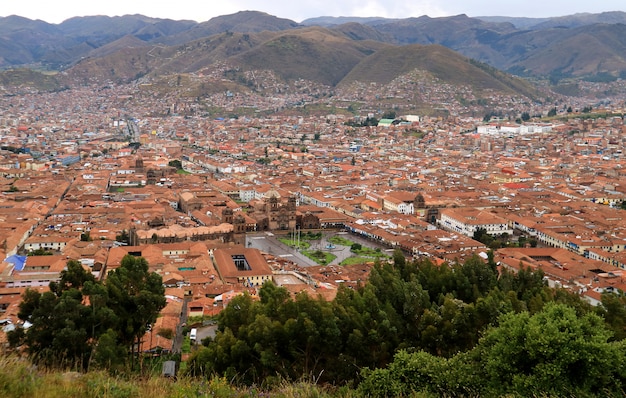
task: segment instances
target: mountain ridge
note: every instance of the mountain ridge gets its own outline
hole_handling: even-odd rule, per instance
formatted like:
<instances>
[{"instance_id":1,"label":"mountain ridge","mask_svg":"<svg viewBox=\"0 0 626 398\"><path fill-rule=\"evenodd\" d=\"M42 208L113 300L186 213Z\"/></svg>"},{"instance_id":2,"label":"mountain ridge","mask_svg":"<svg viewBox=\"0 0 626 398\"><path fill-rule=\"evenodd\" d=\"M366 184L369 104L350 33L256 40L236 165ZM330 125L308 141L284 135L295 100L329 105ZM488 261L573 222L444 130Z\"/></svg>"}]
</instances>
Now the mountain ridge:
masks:
<instances>
[{"instance_id":1,"label":"mountain ridge","mask_svg":"<svg viewBox=\"0 0 626 398\"><path fill-rule=\"evenodd\" d=\"M321 17L308 19L300 23L257 11L241 11L233 14L218 16L202 22L147 17L139 14L110 17L101 15L69 18L58 25L16 16L0 17L0 68L33 67L56 70L66 69L85 57L101 56L107 52L99 49L130 35L148 45L176 46L225 32L249 33L272 32L301 29L306 27L319 26L341 31L352 40L374 40L389 44L441 44L465 56L515 74L538 77L568 77L581 78L597 76L619 77L622 70L626 70L626 60L621 58L622 46L611 47L605 43L620 43L619 36L623 33L617 29L610 37L603 33L602 55L613 61L606 63L599 63L587 57L571 58L566 52L584 52L583 46L574 47L571 37L575 35L597 34L598 26L626 24L626 13L619 11L596 14L583 13L550 18L470 17L464 14L434 18L424 16L399 19L376 17ZM560 62L549 62L550 70L527 60L540 59L545 51L554 53L554 58ZM553 37L552 44L544 37Z\"/></svg>"},{"instance_id":2,"label":"mountain ridge","mask_svg":"<svg viewBox=\"0 0 626 398\"><path fill-rule=\"evenodd\" d=\"M619 21L626 20L626 13L581 14L549 19L523 20L530 28L520 29L515 26L520 20L503 17L487 20L460 15L436 18L425 16L401 19L342 17L321 17L300 23L257 11L241 11L234 14L219 16L204 22L152 18L138 14L113 17L101 16L75 17L56 24L14 16L0 18L0 66L5 68L24 67L61 71L79 81L109 81L128 82L143 76L160 76L179 73L195 73L217 63L226 63L242 70L271 69L278 77L288 80L304 79L331 86L340 84L365 59L381 50L405 46L398 52L424 51L413 45L441 45L463 56L477 61L477 65L489 66L518 76L550 78L555 82L568 78L590 78L617 79L625 74L626 60L622 55L626 50L626 26ZM381 73L384 57L371 57L379 60L377 64L368 61L373 74ZM385 80L393 80L400 71L393 67L387 67ZM466 66L451 53L447 53L448 61L457 68ZM597 23L598 19L608 15L617 23L612 24ZM489 82L486 86L502 87L502 77L491 76L501 83ZM404 54L403 62L412 58L409 54ZM477 75L472 77L477 83L482 81ZM453 80L454 74L448 73L445 77Z\"/></svg>"}]
</instances>

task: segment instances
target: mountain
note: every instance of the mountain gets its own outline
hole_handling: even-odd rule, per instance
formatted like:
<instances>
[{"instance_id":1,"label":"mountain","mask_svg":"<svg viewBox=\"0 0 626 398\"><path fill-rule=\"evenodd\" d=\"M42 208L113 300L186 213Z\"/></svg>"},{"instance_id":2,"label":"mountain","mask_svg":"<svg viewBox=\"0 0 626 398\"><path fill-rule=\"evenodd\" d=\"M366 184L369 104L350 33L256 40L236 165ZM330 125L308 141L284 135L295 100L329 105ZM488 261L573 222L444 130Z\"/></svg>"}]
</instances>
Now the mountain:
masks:
<instances>
[{"instance_id":1,"label":"mountain","mask_svg":"<svg viewBox=\"0 0 626 398\"><path fill-rule=\"evenodd\" d=\"M128 15L112 17L104 16L92 16L71 18L57 25L15 16L0 18L0 69L28 65L39 65L52 69L63 69L83 58L96 55L90 52L130 35L144 42L146 46L157 43L171 45L182 44L201 38L224 32L250 32L273 31L297 28L299 25L294 21L278 18L265 13L253 11L244 11L235 14L217 17L205 22L181 21L146 17L142 15Z\"/></svg>"},{"instance_id":2,"label":"mountain","mask_svg":"<svg viewBox=\"0 0 626 398\"><path fill-rule=\"evenodd\" d=\"M352 69L350 73L341 81L340 85L346 85L356 81L387 84L397 77L407 74L415 70L426 71L432 76L448 84L460 86L468 86L477 91L491 90L511 94L518 93L532 98L537 95L536 89L529 83L521 79L510 76L487 65L469 59L441 45L425 45L413 44L404 46L389 46L378 51L365 59Z\"/></svg>"},{"instance_id":3,"label":"mountain","mask_svg":"<svg viewBox=\"0 0 626 398\"><path fill-rule=\"evenodd\" d=\"M348 38L355 40L373 40L386 43L393 42L393 38L386 34L380 32L369 26L354 22L350 22L339 25L333 25L329 28L334 31L339 32Z\"/></svg>"},{"instance_id":4,"label":"mountain","mask_svg":"<svg viewBox=\"0 0 626 398\"><path fill-rule=\"evenodd\" d=\"M58 25L59 28L66 37L70 37L76 40L87 40L97 47L118 39L128 35L134 35L138 38L145 41L153 40L160 37L166 37L186 31L198 24L194 21L185 20L179 21L146 17L142 15L134 14L136 15L128 15L111 17L105 16L96 16L76 17L67 20Z\"/></svg>"},{"instance_id":5,"label":"mountain","mask_svg":"<svg viewBox=\"0 0 626 398\"><path fill-rule=\"evenodd\" d=\"M332 86L338 83L347 74L364 58L385 45L374 41L355 41L338 32L318 27L310 27L297 30L284 32L254 48L235 57L235 62L247 69L271 69L285 79L295 80L300 78L313 81Z\"/></svg>"},{"instance_id":6,"label":"mountain","mask_svg":"<svg viewBox=\"0 0 626 398\"><path fill-rule=\"evenodd\" d=\"M262 12L254 11L243 11L233 14L215 17L205 22L200 23L183 32L164 38L158 41L165 44L179 44L225 32L254 33L265 31L280 31L298 28L300 25L293 21L288 19L279 18Z\"/></svg>"},{"instance_id":7,"label":"mountain","mask_svg":"<svg viewBox=\"0 0 626 398\"><path fill-rule=\"evenodd\" d=\"M626 61L623 44L626 25L619 23L611 24L594 22L603 14L577 15L569 17L555 18L540 22L531 29L522 30L515 27L514 20L499 19L503 22L490 22L462 15L440 18L420 17L388 22L371 27L390 36L397 44L441 44L466 56L488 64L499 69L523 76L562 78L572 77L577 78L618 78L626 68ZM612 19L620 20L626 13L608 13ZM561 27L566 20L571 27Z\"/></svg>"},{"instance_id":8,"label":"mountain","mask_svg":"<svg viewBox=\"0 0 626 398\"><path fill-rule=\"evenodd\" d=\"M542 23L550 20L550 18L540 18L518 17L494 16L480 16L475 18L486 22L495 23L510 23L518 29L530 29L534 26L538 25Z\"/></svg>"},{"instance_id":9,"label":"mountain","mask_svg":"<svg viewBox=\"0 0 626 398\"><path fill-rule=\"evenodd\" d=\"M597 24L626 24L626 12L615 11L613 12L605 12L596 14L586 13L580 13L566 16L550 18L532 27L534 29L543 29L560 27L563 28L573 28Z\"/></svg>"},{"instance_id":10,"label":"mountain","mask_svg":"<svg viewBox=\"0 0 626 398\"><path fill-rule=\"evenodd\" d=\"M178 73L195 73L219 63L226 63L242 70L270 70L285 80L305 79L328 85L335 85L357 64L364 58L387 45L378 41L366 40L357 41L346 37L343 33L319 27L311 27L278 32L242 33L223 33L176 46L129 46L102 57L91 57L83 60L67 71L69 76L80 81L95 76L101 76L122 81L132 80L139 75L161 76Z\"/></svg>"},{"instance_id":11,"label":"mountain","mask_svg":"<svg viewBox=\"0 0 626 398\"><path fill-rule=\"evenodd\" d=\"M38 20L32 20L14 15L6 17L0 17L0 68L11 66L27 65L38 61L37 57L37 53L48 49L61 49L66 45L63 39L63 33L57 26Z\"/></svg>"},{"instance_id":12,"label":"mountain","mask_svg":"<svg viewBox=\"0 0 626 398\"><path fill-rule=\"evenodd\" d=\"M340 25L350 23L356 23L364 25L375 25L398 20L394 19L379 17L343 17L321 16L323 17L310 18L302 21L301 24L308 26L316 26L331 27L336 25Z\"/></svg>"},{"instance_id":13,"label":"mountain","mask_svg":"<svg viewBox=\"0 0 626 398\"><path fill-rule=\"evenodd\" d=\"M557 78L570 77L587 78L591 79L600 76L620 77L626 69L626 61L623 56L626 49L626 25L620 24L609 25L605 24L596 24L572 28L554 28L521 32L503 36L492 44L492 48L499 48L501 57L498 61L492 58L489 63L501 69L523 76L549 76Z\"/></svg>"},{"instance_id":14,"label":"mountain","mask_svg":"<svg viewBox=\"0 0 626 398\"><path fill-rule=\"evenodd\" d=\"M202 23L145 17L141 15L75 17L56 25L15 16L0 18L0 69L24 66L62 71L80 63L78 70L89 69L91 64L97 71L106 63L109 77L126 80L149 73L170 73L196 71L216 61L225 61L257 67L282 63L274 69L282 76L291 78L301 69L304 78L312 78L328 84L337 84L360 59L388 45L437 44L501 70L527 77L602 79L615 79L624 75L626 59L623 55L626 20L626 13L578 14L555 18L469 17L465 15L438 18L422 17L401 19L345 17L322 17L305 20L302 24L256 11L243 11L233 14L216 17ZM315 71L311 67L318 64L307 54L312 54L328 62ZM157 55L165 57L163 61L152 59Z\"/></svg>"},{"instance_id":15,"label":"mountain","mask_svg":"<svg viewBox=\"0 0 626 398\"><path fill-rule=\"evenodd\" d=\"M394 45L367 38L382 35L371 28L356 24L345 24L330 29L316 26L274 32L244 33L226 32L176 46L131 46L127 43L123 48L100 57L88 57L67 70L66 74L72 81L81 82L108 81L127 82L144 76L152 82L163 82L163 88L172 87L172 76L179 75L173 81L189 81L188 92L199 93L234 91L263 90L269 87L264 83L270 74L281 84L301 80L323 85L345 87L354 82L387 84L396 79L416 71L423 72L445 84L468 87L477 94L485 91L524 95L533 99L538 95L530 83L509 75L485 64L471 60L441 45ZM192 76L214 76L207 85L194 78L184 79L180 74ZM132 42L137 40L128 35L122 40Z\"/></svg>"}]
</instances>

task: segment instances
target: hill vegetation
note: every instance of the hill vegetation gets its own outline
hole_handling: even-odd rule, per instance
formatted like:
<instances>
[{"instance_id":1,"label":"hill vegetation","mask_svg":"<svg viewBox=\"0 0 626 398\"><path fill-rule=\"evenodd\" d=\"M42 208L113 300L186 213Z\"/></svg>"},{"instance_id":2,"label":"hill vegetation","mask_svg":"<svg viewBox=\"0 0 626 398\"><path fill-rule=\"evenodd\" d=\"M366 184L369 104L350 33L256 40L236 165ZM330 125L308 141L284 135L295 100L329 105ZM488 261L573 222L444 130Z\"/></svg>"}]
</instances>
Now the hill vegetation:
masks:
<instances>
[{"instance_id":1,"label":"hill vegetation","mask_svg":"<svg viewBox=\"0 0 626 398\"><path fill-rule=\"evenodd\" d=\"M244 385L259 385L269 388L285 380L297 380L310 375L322 384L355 386L360 396L406 396L418 392L435 396L449 395L478 396L571 394L577 396L592 395L601 391L614 396L621 396L626 378L623 321L613 311L623 312L623 298L607 295L604 307L594 309L574 295L545 286L542 273L523 270L515 275L505 270L499 277L494 265L475 257L463 263L436 267L427 260L407 262L396 253L395 264L375 265L367 283L355 290L342 286L333 302L328 302L301 294L292 300L286 290L267 283L261 290L259 303L246 296L237 297L218 317L219 331L215 339L204 341L205 347L193 354L188 369L193 376L216 374ZM559 383L550 382L555 376Z\"/></svg>"},{"instance_id":2,"label":"hill vegetation","mask_svg":"<svg viewBox=\"0 0 626 398\"><path fill-rule=\"evenodd\" d=\"M81 336L76 322L89 322L89 311L100 308L93 292L85 314L77 318L68 316L68 303L78 298L80 283L88 290L94 288L74 271L67 273L48 298L41 296L35 301L28 292L20 316L36 323L27 333L29 358L40 368L29 368L17 359L5 359L0 366L0 391L13 396L50 396L87 394L97 396L156 396L253 396L262 392L275 396L361 396L378 397L401 396L598 396L623 396L626 380L626 298L612 293L603 295L602 306L595 308L565 290L546 287L541 271L521 270L517 273L497 269L490 256L487 262L476 256L460 264L433 265L429 260L406 261L401 253L395 252L393 263L375 264L368 280L354 289L341 286L335 299L330 302L301 293L292 298L287 290L268 282L260 289L258 302L247 294L234 298L218 317L218 331L215 339L205 339L202 346L192 354L177 382L138 378L132 367L118 367L115 361L100 361L99 369L118 374L114 379L101 371L70 375L50 372L55 369L84 371L83 361L68 361L73 352L66 349L55 356L40 354L62 347L86 347L91 344L88 331ZM101 336L94 358L114 359L113 351L102 351L106 336L115 341L115 333L110 330ZM37 323L36 312L58 313L66 322ZM50 380L51 389L40 394L41 382L25 383L41 376ZM123 269L143 264L142 259L125 259ZM110 281L112 288L101 289L102 296L111 298L117 284ZM158 362L141 370L143 375L158 372ZM59 300L54 309L36 303ZM35 339L43 331L47 331L49 339ZM123 319L125 312L116 311L114 315ZM125 344L130 344L133 334L129 332ZM49 345L44 351L39 350L42 342ZM85 358L86 350L74 358ZM19 345L13 334L12 343Z\"/></svg>"}]
</instances>

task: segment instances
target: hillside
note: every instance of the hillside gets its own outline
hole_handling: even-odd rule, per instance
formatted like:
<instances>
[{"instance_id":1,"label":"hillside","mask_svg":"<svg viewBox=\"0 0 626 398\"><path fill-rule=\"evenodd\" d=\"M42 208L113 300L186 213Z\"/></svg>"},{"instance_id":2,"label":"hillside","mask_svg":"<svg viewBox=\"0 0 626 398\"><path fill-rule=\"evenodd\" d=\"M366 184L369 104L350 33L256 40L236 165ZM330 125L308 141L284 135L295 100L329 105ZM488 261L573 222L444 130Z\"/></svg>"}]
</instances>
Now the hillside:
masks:
<instances>
[{"instance_id":1,"label":"hillside","mask_svg":"<svg viewBox=\"0 0 626 398\"><path fill-rule=\"evenodd\" d=\"M380 50L360 63L342 80L341 85L346 85L356 81L386 84L398 76L406 74L414 70L422 70L427 71L434 77L448 84L470 86L476 91L492 90L505 93L517 93L532 97L537 95L536 90L527 82L508 75L486 65L468 59L449 49L439 45L433 45L427 46L416 44L412 45L388 47Z\"/></svg>"},{"instance_id":2,"label":"hillside","mask_svg":"<svg viewBox=\"0 0 626 398\"><path fill-rule=\"evenodd\" d=\"M234 61L245 69L269 69L274 71L285 79L305 79L328 85L335 85L340 81L365 57L384 45L380 43L369 41L356 41L348 39L342 34L335 33L323 28L314 27L281 34L244 53L235 57Z\"/></svg>"},{"instance_id":3,"label":"hillside","mask_svg":"<svg viewBox=\"0 0 626 398\"><path fill-rule=\"evenodd\" d=\"M617 77L623 73L626 59L626 25L620 24L600 24L571 29L555 28L540 32L534 31L519 35L510 37L505 40L509 48L520 48L523 43L527 43L524 49L517 54L511 54L511 62L501 65L506 69L522 74L533 75L571 76L578 77L609 75ZM535 49L527 48L534 45Z\"/></svg>"},{"instance_id":4,"label":"hillside","mask_svg":"<svg viewBox=\"0 0 626 398\"><path fill-rule=\"evenodd\" d=\"M362 59L386 44L369 40L356 41L346 38L344 34L317 27L313 27L284 32L240 33L225 33L198 40L182 45L169 47L146 45L142 47L136 40L126 38L124 47L115 52L109 52L101 57L93 57L82 61L67 71L69 76L78 80L98 76L125 81L131 80L140 75L158 76L179 73L195 73L216 63L225 63L247 70L272 70L284 79L305 79L329 85L333 85L340 81Z\"/></svg>"},{"instance_id":5,"label":"hillside","mask_svg":"<svg viewBox=\"0 0 626 398\"><path fill-rule=\"evenodd\" d=\"M8 93L9 94L14 94L22 89L28 90L51 91L55 91L65 88L56 74L46 73L39 72L24 68L19 68L6 71L0 73L0 94Z\"/></svg>"}]
</instances>

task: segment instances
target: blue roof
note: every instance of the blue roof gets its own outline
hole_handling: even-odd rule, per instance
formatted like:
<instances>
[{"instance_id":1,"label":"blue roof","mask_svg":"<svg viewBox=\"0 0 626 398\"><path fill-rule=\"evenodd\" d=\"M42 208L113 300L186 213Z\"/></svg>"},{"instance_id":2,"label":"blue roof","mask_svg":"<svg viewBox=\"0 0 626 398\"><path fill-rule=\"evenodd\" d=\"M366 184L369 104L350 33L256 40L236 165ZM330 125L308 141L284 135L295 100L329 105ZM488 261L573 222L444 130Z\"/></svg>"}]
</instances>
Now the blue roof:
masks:
<instances>
[{"instance_id":1,"label":"blue roof","mask_svg":"<svg viewBox=\"0 0 626 398\"><path fill-rule=\"evenodd\" d=\"M14 264L14 269L18 271L22 271L25 265L25 264L27 257L25 256L16 255L12 255L3 260L6 262Z\"/></svg>"}]
</instances>

